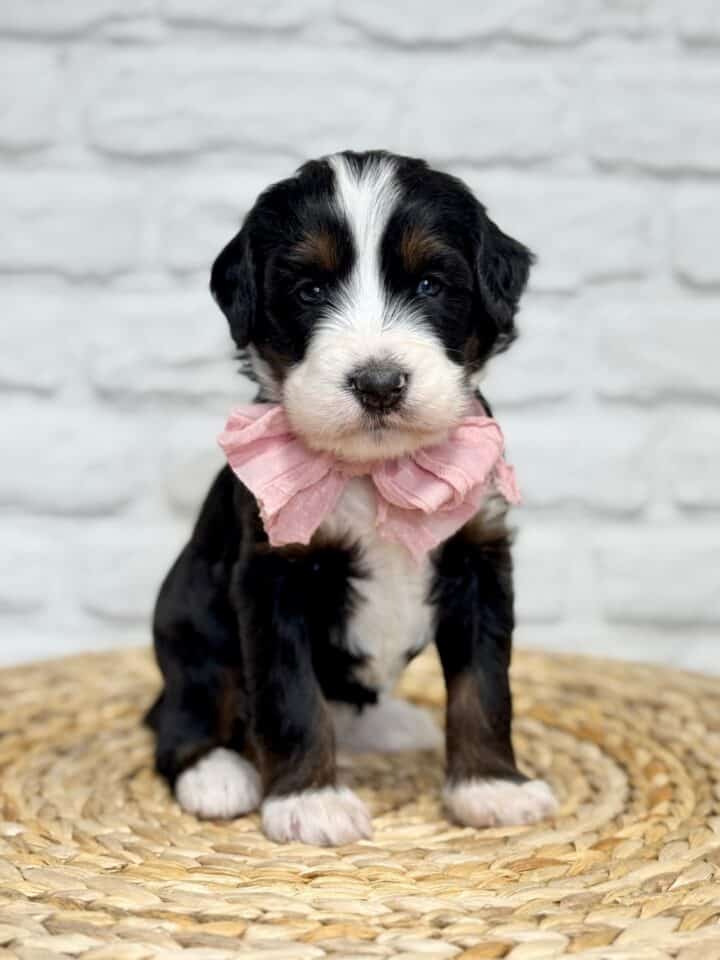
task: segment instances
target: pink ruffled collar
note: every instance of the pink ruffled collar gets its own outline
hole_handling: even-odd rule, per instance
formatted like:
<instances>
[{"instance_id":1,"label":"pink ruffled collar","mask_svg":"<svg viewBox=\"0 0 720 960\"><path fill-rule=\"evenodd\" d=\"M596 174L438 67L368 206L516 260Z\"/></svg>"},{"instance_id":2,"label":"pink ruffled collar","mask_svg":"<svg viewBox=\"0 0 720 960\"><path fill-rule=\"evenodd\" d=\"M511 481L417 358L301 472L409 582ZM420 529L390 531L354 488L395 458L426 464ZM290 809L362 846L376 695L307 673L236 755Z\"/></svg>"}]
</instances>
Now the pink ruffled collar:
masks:
<instances>
[{"instance_id":1,"label":"pink ruffled collar","mask_svg":"<svg viewBox=\"0 0 720 960\"><path fill-rule=\"evenodd\" d=\"M307 544L324 519L332 512L351 478L364 474L372 480L377 502L376 525L380 536L403 545L417 561L467 523L490 494L499 494L512 504L520 501L513 468L503 460L504 440L496 420L479 413L467 416L452 430L445 441L398 458L364 464L342 462L330 454L311 451L293 433L285 411L280 404L253 404L233 410L218 440L234 473L256 497L267 536L271 545Z\"/></svg>"}]
</instances>

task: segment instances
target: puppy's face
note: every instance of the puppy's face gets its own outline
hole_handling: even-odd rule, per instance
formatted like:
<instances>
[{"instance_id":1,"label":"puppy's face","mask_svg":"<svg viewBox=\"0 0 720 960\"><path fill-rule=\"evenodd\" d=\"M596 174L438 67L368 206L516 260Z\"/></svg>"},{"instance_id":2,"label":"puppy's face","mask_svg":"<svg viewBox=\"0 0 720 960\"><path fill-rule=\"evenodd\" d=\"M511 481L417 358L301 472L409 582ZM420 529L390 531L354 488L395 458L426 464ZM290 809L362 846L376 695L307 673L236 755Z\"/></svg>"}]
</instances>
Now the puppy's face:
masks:
<instances>
[{"instance_id":1,"label":"puppy's face","mask_svg":"<svg viewBox=\"0 0 720 960\"><path fill-rule=\"evenodd\" d=\"M400 455L440 439L463 417L472 396L472 378L491 354L507 347L515 336L513 319L532 259L525 247L500 232L461 181L428 168L423 161L374 152L363 154L343 153L305 164L294 177L274 185L261 195L240 231L216 259L211 280L212 293L228 317L234 339L247 352L265 398L283 402L295 430L313 449L330 451L347 460L367 460Z\"/></svg>"}]
</instances>

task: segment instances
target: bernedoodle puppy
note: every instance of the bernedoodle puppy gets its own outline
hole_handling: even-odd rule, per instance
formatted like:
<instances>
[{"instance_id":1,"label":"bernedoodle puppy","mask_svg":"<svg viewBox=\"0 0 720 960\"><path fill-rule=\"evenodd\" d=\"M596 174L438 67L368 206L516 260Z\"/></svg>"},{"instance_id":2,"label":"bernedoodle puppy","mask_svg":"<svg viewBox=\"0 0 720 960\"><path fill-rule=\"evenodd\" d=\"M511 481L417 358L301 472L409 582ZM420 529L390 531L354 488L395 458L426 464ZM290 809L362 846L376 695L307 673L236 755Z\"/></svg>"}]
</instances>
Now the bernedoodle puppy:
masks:
<instances>
[{"instance_id":1,"label":"bernedoodle puppy","mask_svg":"<svg viewBox=\"0 0 720 960\"><path fill-rule=\"evenodd\" d=\"M391 696L403 667L434 639L447 687L445 806L453 820L472 826L532 823L555 812L550 787L519 772L511 743L512 706L508 675L514 619L511 551L504 513L517 496L512 469L504 462L502 435L475 383L487 360L514 342L516 309L532 263L530 251L500 230L464 184L416 159L376 151L347 152L312 161L264 192L212 267L211 290L259 388L256 403L234 410L220 439L229 462L211 486L192 536L161 586L154 621L155 649L166 685L147 718L157 737L156 763L183 809L205 818L234 818L260 807L263 829L274 840L336 845L371 836L371 820L360 798L336 781L335 744L352 749L421 749L438 747L440 732L423 710Z\"/></svg>"}]
</instances>

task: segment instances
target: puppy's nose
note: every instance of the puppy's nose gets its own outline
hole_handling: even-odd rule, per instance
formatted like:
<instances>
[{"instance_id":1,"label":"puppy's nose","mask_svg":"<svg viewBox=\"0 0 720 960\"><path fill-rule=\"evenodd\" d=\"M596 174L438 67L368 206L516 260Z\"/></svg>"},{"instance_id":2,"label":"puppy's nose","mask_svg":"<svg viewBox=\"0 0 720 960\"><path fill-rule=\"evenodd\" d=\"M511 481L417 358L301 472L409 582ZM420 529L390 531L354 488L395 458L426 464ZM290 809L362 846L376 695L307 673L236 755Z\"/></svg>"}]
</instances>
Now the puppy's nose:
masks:
<instances>
[{"instance_id":1,"label":"puppy's nose","mask_svg":"<svg viewBox=\"0 0 720 960\"><path fill-rule=\"evenodd\" d=\"M349 384L361 404L366 410L374 412L387 413L398 407L402 401L407 388L407 375L396 363L375 361L356 369L349 377Z\"/></svg>"}]
</instances>

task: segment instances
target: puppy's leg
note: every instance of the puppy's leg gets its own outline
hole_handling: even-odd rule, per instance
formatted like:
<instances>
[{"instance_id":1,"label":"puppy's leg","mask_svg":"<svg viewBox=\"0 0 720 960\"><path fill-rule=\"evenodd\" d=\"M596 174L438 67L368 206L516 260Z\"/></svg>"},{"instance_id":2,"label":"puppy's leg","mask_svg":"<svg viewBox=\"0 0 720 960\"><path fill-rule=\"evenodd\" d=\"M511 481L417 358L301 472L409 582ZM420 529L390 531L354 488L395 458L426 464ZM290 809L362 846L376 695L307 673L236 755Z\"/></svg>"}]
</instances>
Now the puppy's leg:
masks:
<instances>
[{"instance_id":1,"label":"puppy's leg","mask_svg":"<svg viewBox=\"0 0 720 960\"><path fill-rule=\"evenodd\" d=\"M244 723L239 710L241 700L237 666L212 649L207 635L186 621L178 619L171 625L167 622L155 638L166 682L164 692L148 718L156 733L156 768L167 780L183 810L203 818L234 818L255 809L260 803L260 781L256 769L241 753L244 749ZM235 630L234 644L240 646Z\"/></svg>"},{"instance_id":2,"label":"puppy's leg","mask_svg":"<svg viewBox=\"0 0 720 960\"><path fill-rule=\"evenodd\" d=\"M240 646L235 616L228 598L232 555L226 548L234 539L227 529L234 520L227 503L233 492L230 474L223 471L211 489L192 538L169 573L161 589L155 610L154 627L156 656L165 681L165 688L146 718L156 734L156 766L174 791L179 804L186 810L200 817L227 818L242 815L260 805L260 782L256 769L244 756L247 719L241 680Z\"/></svg>"},{"instance_id":3,"label":"puppy's leg","mask_svg":"<svg viewBox=\"0 0 720 960\"><path fill-rule=\"evenodd\" d=\"M451 818L470 826L529 824L554 814L557 805L549 786L541 780L530 780L517 770L511 739L512 707L508 673L514 622L513 612L512 565L509 540L503 533L489 539L474 537L471 531L462 531L445 544L439 559L435 593L437 608L436 642L443 666L447 690L446 738L447 776L444 798Z\"/></svg>"},{"instance_id":4,"label":"puppy's leg","mask_svg":"<svg viewBox=\"0 0 720 960\"><path fill-rule=\"evenodd\" d=\"M260 549L249 559L239 584L238 608L253 695L254 735L260 761L265 797L262 807L262 826L268 838L281 842L298 841L311 844L330 845L349 843L371 835L370 817L361 801L349 790L336 784L335 745L330 715L313 667L309 605L321 601L312 582L312 564L305 557L290 557L278 552Z\"/></svg>"}]
</instances>

